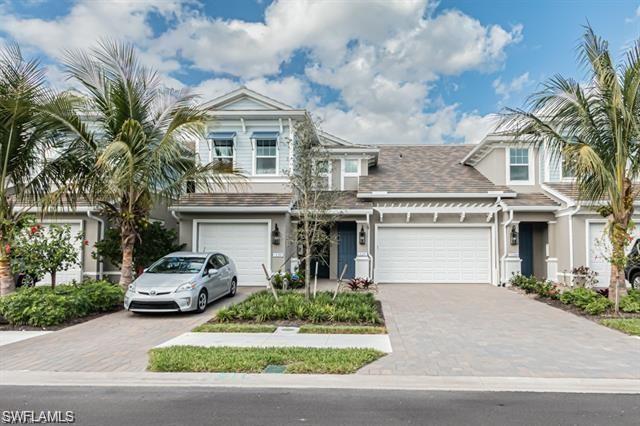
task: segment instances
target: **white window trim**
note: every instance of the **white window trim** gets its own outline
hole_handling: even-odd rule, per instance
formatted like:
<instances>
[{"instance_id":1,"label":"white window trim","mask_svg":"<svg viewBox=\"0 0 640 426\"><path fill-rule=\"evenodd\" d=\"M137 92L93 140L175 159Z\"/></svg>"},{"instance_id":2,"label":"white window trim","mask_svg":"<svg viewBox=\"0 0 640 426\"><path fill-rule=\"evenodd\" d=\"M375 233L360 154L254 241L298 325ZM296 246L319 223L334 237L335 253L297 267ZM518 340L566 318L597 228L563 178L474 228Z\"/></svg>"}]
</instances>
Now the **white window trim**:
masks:
<instances>
[{"instance_id":1,"label":"white window trim","mask_svg":"<svg viewBox=\"0 0 640 426\"><path fill-rule=\"evenodd\" d=\"M353 157L347 157L341 159L341 182L340 189L345 191L345 177L355 177L359 178L361 174L361 159ZM358 168L356 172L346 172L345 170L346 160L353 160L357 161Z\"/></svg>"},{"instance_id":2,"label":"white window trim","mask_svg":"<svg viewBox=\"0 0 640 426\"><path fill-rule=\"evenodd\" d=\"M560 180L563 182L568 183L572 183L576 181L576 180L575 176L571 177L565 177L564 174L564 164L563 166L564 161L564 157L561 157L560 160L559 165L560 171Z\"/></svg>"},{"instance_id":3,"label":"white window trim","mask_svg":"<svg viewBox=\"0 0 640 426\"><path fill-rule=\"evenodd\" d=\"M225 159L232 158L232 165L235 169L236 165L236 151L237 153L236 146L237 146L236 141L236 136L230 139L217 139L220 141L231 141L233 145L232 144L233 155L230 157L225 156L221 157L214 155L215 151L215 144L216 138L210 138L211 144L209 151L209 164L215 159Z\"/></svg>"},{"instance_id":4,"label":"white window trim","mask_svg":"<svg viewBox=\"0 0 640 426\"><path fill-rule=\"evenodd\" d=\"M506 179L507 185L534 185L535 183L534 153L533 147L526 148L516 147L507 147L506 150L505 160L506 168ZM510 171L510 157L511 149L528 149L528 163L529 179L520 181L521 180L511 180Z\"/></svg>"},{"instance_id":5,"label":"white window trim","mask_svg":"<svg viewBox=\"0 0 640 426\"><path fill-rule=\"evenodd\" d=\"M280 176L280 158L279 141L279 137L274 139L259 139L262 140L275 140L275 144L276 152L275 156L276 162L275 174L257 174L257 139L256 138L252 138L253 153L252 158L252 176L257 177L269 177ZM274 158L272 157L259 157L262 158Z\"/></svg>"}]
</instances>

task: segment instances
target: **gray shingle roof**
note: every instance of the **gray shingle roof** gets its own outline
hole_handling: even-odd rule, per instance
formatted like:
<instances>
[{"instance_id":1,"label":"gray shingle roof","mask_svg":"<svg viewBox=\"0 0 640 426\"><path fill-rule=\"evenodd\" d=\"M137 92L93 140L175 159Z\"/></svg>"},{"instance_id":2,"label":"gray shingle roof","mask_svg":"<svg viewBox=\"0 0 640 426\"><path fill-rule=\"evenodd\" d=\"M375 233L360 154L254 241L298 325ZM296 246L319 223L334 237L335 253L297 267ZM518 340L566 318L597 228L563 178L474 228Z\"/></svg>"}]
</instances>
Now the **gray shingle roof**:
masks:
<instances>
[{"instance_id":1,"label":"gray shingle roof","mask_svg":"<svg viewBox=\"0 0 640 426\"><path fill-rule=\"evenodd\" d=\"M504 203L509 206L559 206L559 203L558 203L549 197L541 193L518 193L517 198L507 198L503 199Z\"/></svg>"},{"instance_id":2,"label":"gray shingle roof","mask_svg":"<svg viewBox=\"0 0 640 426\"><path fill-rule=\"evenodd\" d=\"M197 206L234 207L286 207L290 205L292 197L292 193L193 193L182 196L175 205L182 206Z\"/></svg>"},{"instance_id":3,"label":"gray shingle roof","mask_svg":"<svg viewBox=\"0 0 640 426\"><path fill-rule=\"evenodd\" d=\"M512 192L508 187L495 185L474 168L459 163L475 145L424 145L408 146L396 145L380 146L380 151L378 165L370 169L369 175L360 178L359 192L365 192L384 191L398 193L485 193L491 191L499 191Z\"/></svg>"},{"instance_id":4,"label":"gray shingle roof","mask_svg":"<svg viewBox=\"0 0 640 426\"><path fill-rule=\"evenodd\" d=\"M578 186L574 183L568 182L570 183L546 183L547 186L574 200L580 200L580 192ZM634 196L637 197L640 195L640 185L633 185Z\"/></svg>"}]
</instances>

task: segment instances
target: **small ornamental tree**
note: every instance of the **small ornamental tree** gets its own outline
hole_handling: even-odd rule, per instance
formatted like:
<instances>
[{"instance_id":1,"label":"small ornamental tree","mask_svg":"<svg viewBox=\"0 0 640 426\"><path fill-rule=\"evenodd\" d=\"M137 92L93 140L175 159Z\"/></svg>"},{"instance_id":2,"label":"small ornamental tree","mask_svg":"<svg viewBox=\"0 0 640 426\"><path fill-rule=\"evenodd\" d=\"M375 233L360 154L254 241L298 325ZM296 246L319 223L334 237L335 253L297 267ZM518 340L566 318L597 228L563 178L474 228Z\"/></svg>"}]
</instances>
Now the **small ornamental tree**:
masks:
<instances>
[{"instance_id":1,"label":"small ornamental tree","mask_svg":"<svg viewBox=\"0 0 640 426\"><path fill-rule=\"evenodd\" d=\"M335 203L337 196L337 191L332 191L328 187L329 155L326 149L320 142L316 126L311 119L307 117L295 126L295 140L291 142L293 153L293 166L289 174L289 179L294 192L295 204L294 214L298 220L298 228L294 230L294 243L296 248L301 246L303 253L302 261L304 266L305 292L306 299L311 297L311 261L321 247L330 241L330 236L327 231L335 221L335 217L329 213Z\"/></svg>"},{"instance_id":2,"label":"small ornamental tree","mask_svg":"<svg viewBox=\"0 0 640 426\"><path fill-rule=\"evenodd\" d=\"M45 226L36 224L18 234L11 250L13 273L25 273L37 282L43 278L47 272L51 277L51 286L55 289L57 272L67 270L74 266L79 265L77 243L83 239L82 234L72 235L69 225L55 225ZM82 240L85 245L88 241Z\"/></svg>"},{"instance_id":3,"label":"small ornamental tree","mask_svg":"<svg viewBox=\"0 0 640 426\"><path fill-rule=\"evenodd\" d=\"M180 245L177 241L177 232L172 229L167 229L161 224L157 222L147 222L141 226L140 233L140 238L134 243L133 262L136 273L139 275L143 270L161 257L173 252L183 250L184 244ZM120 229L116 228L110 228L106 232L102 241L97 242L94 246L96 250L93 254L94 258L102 257L106 259L114 266L120 267L122 258L122 250Z\"/></svg>"}]
</instances>

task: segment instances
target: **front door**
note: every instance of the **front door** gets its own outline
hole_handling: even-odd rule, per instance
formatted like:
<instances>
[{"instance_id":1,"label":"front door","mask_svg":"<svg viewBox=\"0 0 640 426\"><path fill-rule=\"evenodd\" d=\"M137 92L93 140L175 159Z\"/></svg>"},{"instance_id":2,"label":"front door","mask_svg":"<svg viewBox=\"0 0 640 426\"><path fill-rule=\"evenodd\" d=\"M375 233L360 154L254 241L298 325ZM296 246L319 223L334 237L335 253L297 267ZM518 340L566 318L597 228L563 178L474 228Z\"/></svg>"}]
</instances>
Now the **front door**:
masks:
<instances>
[{"instance_id":1,"label":"front door","mask_svg":"<svg viewBox=\"0 0 640 426\"><path fill-rule=\"evenodd\" d=\"M533 276L534 272L533 247L533 228L532 223L519 223L519 256L521 260L521 274L524 276Z\"/></svg>"},{"instance_id":2,"label":"front door","mask_svg":"<svg viewBox=\"0 0 640 426\"><path fill-rule=\"evenodd\" d=\"M344 278L355 278L355 259L357 255L357 239L356 222L339 222L337 226L338 230L338 265L337 276L339 277L345 265L347 266Z\"/></svg>"}]
</instances>

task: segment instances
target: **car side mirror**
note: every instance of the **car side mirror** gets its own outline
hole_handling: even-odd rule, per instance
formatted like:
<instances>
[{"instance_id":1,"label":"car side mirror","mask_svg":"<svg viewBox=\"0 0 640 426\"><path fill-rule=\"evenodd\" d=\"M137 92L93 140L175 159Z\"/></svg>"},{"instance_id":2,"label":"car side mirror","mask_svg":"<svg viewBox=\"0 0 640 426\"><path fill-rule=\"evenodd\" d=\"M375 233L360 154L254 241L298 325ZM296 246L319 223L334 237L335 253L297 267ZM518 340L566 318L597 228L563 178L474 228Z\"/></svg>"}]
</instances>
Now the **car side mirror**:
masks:
<instances>
[{"instance_id":1,"label":"car side mirror","mask_svg":"<svg viewBox=\"0 0 640 426\"><path fill-rule=\"evenodd\" d=\"M214 268L211 268L206 271L206 275L211 276L215 275L218 271L218 270Z\"/></svg>"}]
</instances>

